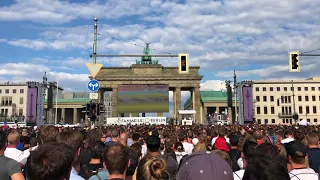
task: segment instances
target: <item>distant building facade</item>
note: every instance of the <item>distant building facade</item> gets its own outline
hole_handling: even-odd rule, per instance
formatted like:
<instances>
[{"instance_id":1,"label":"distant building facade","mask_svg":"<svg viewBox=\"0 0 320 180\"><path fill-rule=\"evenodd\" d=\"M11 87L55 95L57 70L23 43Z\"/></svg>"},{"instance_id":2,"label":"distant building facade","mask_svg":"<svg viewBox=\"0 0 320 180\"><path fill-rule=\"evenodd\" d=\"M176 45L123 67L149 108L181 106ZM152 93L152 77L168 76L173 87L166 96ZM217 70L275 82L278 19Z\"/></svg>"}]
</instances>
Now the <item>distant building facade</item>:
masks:
<instances>
[{"instance_id":1,"label":"distant building facade","mask_svg":"<svg viewBox=\"0 0 320 180\"><path fill-rule=\"evenodd\" d=\"M106 124L108 119L108 118L112 117L112 97L111 92L107 92L107 90L104 94L104 103L105 107L104 120L104 124Z\"/></svg>"},{"instance_id":2,"label":"distant building facade","mask_svg":"<svg viewBox=\"0 0 320 180\"><path fill-rule=\"evenodd\" d=\"M24 122L26 114L27 108L27 102L28 86L26 82L7 82L3 83L0 83L0 121L14 121L16 120L20 122ZM63 89L60 87L58 88L59 92L59 96L62 97L62 93ZM44 97L47 98L47 91L45 91L46 96Z\"/></svg>"},{"instance_id":3,"label":"distant building facade","mask_svg":"<svg viewBox=\"0 0 320 180\"><path fill-rule=\"evenodd\" d=\"M298 121L304 119L313 124L320 124L320 77L313 77L303 80L255 80L253 86L254 110L253 108L255 121L260 124L294 124L293 116L295 112L299 115ZM214 114L224 114L227 110L227 94L223 91L200 91L201 101L201 118L207 119ZM184 105L184 109L192 109L192 98L189 98ZM237 105L237 111L239 114L239 102Z\"/></svg>"},{"instance_id":4,"label":"distant building facade","mask_svg":"<svg viewBox=\"0 0 320 180\"><path fill-rule=\"evenodd\" d=\"M295 111L299 116L298 121L304 119L311 123L318 124L320 120L320 77L312 77L304 80L260 80L254 81L253 94L256 101L254 104L255 112L255 117L256 121L260 124L290 124L294 123L293 116ZM293 98L293 91L295 96Z\"/></svg>"}]
</instances>

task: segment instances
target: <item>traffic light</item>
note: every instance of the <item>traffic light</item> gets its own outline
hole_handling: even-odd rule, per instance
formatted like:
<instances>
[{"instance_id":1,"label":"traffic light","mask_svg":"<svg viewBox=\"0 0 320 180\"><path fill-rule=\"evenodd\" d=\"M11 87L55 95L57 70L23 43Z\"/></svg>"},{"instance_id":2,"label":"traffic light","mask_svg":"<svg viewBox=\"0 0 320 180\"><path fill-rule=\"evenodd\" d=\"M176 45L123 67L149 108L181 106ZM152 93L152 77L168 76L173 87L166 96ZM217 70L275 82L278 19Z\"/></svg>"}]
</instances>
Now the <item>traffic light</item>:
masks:
<instances>
[{"instance_id":1,"label":"traffic light","mask_svg":"<svg viewBox=\"0 0 320 180\"><path fill-rule=\"evenodd\" d=\"M179 73L189 73L189 55L187 54L179 54Z\"/></svg>"},{"instance_id":2,"label":"traffic light","mask_svg":"<svg viewBox=\"0 0 320 180\"><path fill-rule=\"evenodd\" d=\"M99 115L103 113L105 113L104 107L106 107L102 104L97 104L97 115Z\"/></svg>"},{"instance_id":3,"label":"traffic light","mask_svg":"<svg viewBox=\"0 0 320 180\"><path fill-rule=\"evenodd\" d=\"M299 52L289 52L289 68L290 66L289 71L292 72L300 72L299 54Z\"/></svg>"},{"instance_id":4,"label":"traffic light","mask_svg":"<svg viewBox=\"0 0 320 180\"><path fill-rule=\"evenodd\" d=\"M91 121L95 121L97 118L97 107L96 103L92 102L90 105L89 112L89 116L91 120Z\"/></svg>"}]
</instances>

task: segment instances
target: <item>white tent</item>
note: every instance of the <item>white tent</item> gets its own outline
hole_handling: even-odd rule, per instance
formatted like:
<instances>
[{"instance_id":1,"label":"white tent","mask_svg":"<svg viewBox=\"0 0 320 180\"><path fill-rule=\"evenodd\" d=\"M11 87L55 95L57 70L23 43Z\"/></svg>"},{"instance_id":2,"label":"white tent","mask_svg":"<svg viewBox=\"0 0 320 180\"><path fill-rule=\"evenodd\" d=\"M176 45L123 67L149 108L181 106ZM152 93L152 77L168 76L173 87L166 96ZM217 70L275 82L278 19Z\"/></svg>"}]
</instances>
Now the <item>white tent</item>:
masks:
<instances>
[{"instance_id":1,"label":"white tent","mask_svg":"<svg viewBox=\"0 0 320 180\"><path fill-rule=\"evenodd\" d=\"M310 124L311 123L306 122L308 121L304 119L299 122L298 123L299 125L306 126Z\"/></svg>"},{"instance_id":2,"label":"white tent","mask_svg":"<svg viewBox=\"0 0 320 180\"><path fill-rule=\"evenodd\" d=\"M191 115L196 114L196 111L194 110L179 110L179 112L178 110L179 114L184 115Z\"/></svg>"}]
</instances>

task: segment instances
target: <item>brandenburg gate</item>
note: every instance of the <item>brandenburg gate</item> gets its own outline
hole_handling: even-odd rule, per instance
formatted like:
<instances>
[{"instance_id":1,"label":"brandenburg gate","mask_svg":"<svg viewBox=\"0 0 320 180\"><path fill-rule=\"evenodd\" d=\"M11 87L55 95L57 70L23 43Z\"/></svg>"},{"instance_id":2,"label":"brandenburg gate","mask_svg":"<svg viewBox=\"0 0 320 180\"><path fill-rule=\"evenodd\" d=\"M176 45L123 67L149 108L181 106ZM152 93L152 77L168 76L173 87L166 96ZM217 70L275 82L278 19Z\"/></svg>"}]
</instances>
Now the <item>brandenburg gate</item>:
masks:
<instances>
[{"instance_id":1,"label":"brandenburg gate","mask_svg":"<svg viewBox=\"0 0 320 180\"><path fill-rule=\"evenodd\" d=\"M178 67L165 67L158 63L158 61L153 61L152 58L156 56L149 55L150 50L148 42L144 50L144 55L140 56L142 61L137 61L129 67L102 67L96 77L94 78L100 82L99 97L99 102L104 104L104 91L112 91L112 117L118 117L121 115L118 111L118 90L121 85L157 85L159 84L168 85L169 91L173 91L174 101L174 119L179 120L179 110L182 110L181 105L181 91L191 91L192 101L192 107L196 112L194 121L199 122L201 118L202 110L200 99L200 82L203 77L199 73L199 66L189 67L188 55L178 58L177 63ZM97 18L95 18L93 55L93 63L96 63L96 57L107 57L112 55L98 55L96 51L97 43ZM130 56L134 58L138 56ZM157 116L161 116L161 114Z\"/></svg>"},{"instance_id":2,"label":"brandenburg gate","mask_svg":"<svg viewBox=\"0 0 320 180\"><path fill-rule=\"evenodd\" d=\"M193 108L196 112L196 120L200 120L200 110L201 106L200 99L200 82L203 76L200 76L198 71L200 67L189 67L189 74L179 74L178 67L164 67L160 64L134 64L129 67L102 67L95 79L100 82L99 99L100 103L104 103L103 97L104 91L112 91L112 117L119 117L119 114L117 110L118 92L118 87L123 84L134 84L132 85L141 84L167 84L169 87L169 91L173 91L174 103L174 119L178 119L178 110L181 110L181 91L191 91L192 98L193 102Z\"/></svg>"}]
</instances>

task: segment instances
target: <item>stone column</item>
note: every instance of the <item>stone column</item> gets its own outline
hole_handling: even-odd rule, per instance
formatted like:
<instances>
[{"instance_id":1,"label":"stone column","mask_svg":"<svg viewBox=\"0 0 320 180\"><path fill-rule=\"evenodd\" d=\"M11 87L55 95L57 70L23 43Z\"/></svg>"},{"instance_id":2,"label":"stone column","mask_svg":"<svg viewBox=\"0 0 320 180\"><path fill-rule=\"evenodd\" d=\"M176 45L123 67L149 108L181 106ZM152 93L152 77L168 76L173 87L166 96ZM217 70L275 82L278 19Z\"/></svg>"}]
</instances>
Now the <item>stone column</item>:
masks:
<instances>
[{"instance_id":1,"label":"stone column","mask_svg":"<svg viewBox=\"0 0 320 180\"><path fill-rule=\"evenodd\" d=\"M227 115L230 119L231 123L232 121L232 109L233 108L229 107L227 109L228 112ZM226 120L227 120L227 119L226 118Z\"/></svg>"},{"instance_id":2,"label":"stone column","mask_svg":"<svg viewBox=\"0 0 320 180\"><path fill-rule=\"evenodd\" d=\"M220 112L220 107L218 106L217 105L216 110L216 111L219 116Z\"/></svg>"},{"instance_id":3,"label":"stone column","mask_svg":"<svg viewBox=\"0 0 320 180\"><path fill-rule=\"evenodd\" d=\"M112 117L118 117L117 105L118 99L118 89L119 88L116 87L112 88Z\"/></svg>"},{"instance_id":4,"label":"stone column","mask_svg":"<svg viewBox=\"0 0 320 180\"><path fill-rule=\"evenodd\" d=\"M163 112L158 112L157 115L157 117L163 117Z\"/></svg>"},{"instance_id":5,"label":"stone column","mask_svg":"<svg viewBox=\"0 0 320 180\"><path fill-rule=\"evenodd\" d=\"M74 125L78 123L78 113L77 108L73 108L73 123Z\"/></svg>"},{"instance_id":6,"label":"stone column","mask_svg":"<svg viewBox=\"0 0 320 180\"><path fill-rule=\"evenodd\" d=\"M203 119L206 124L208 120L207 119L207 106L203 106Z\"/></svg>"},{"instance_id":7,"label":"stone column","mask_svg":"<svg viewBox=\"0 0 320 180\"><path fill-rule=\"evenodd\" d=\"M66 122L65 115L65 108L61 108L61 114L60 123L65 122Z\"/></svg>"},{"instance_id":8,"label":"stone column","mask_svg":"<svg viewBox=\"0 0 320 180\"><path fill-rule=\"evenodd\" d=\"M179 111L180 109L181 111L181 89L180 87L176 87L174 91L174 117L176 121L177 122L179 123L180 122Z\"/></svg>"},{"instance_id":9,"label":"stone column","mask_svg":"<svg viewBox=\"0 0 320 180\"><path fill-rule=\"evenodd\" d=\"M194 108L192 108L196 111L195 118L195 122L198 122L201 120L201 113L200 109L201 107L200 96L200 92L199 87L195 87L194 89L193 87L193 100ZM204 123L202 122L200 122L200 123Z\"/></svg>"}]
</instances>

